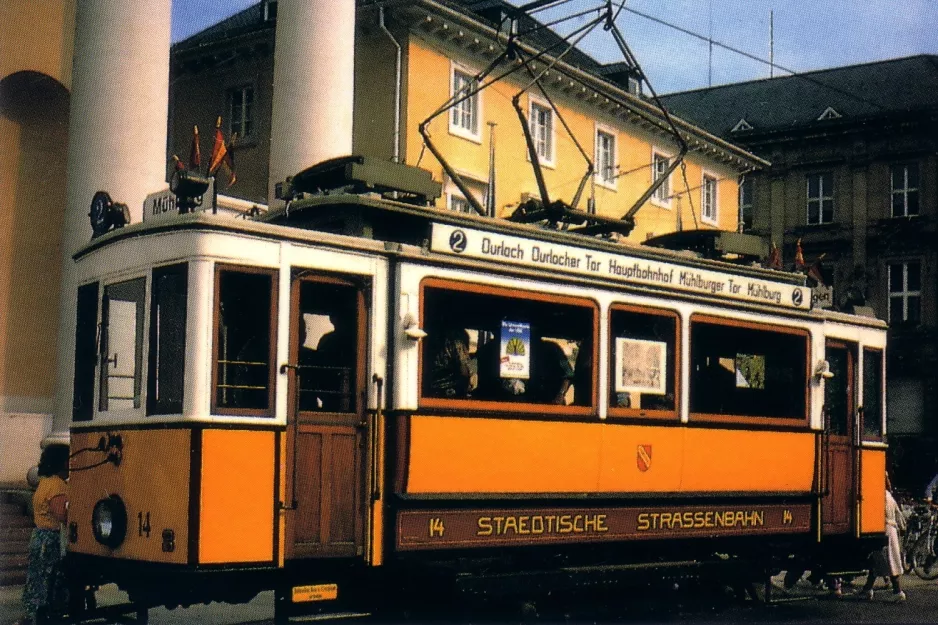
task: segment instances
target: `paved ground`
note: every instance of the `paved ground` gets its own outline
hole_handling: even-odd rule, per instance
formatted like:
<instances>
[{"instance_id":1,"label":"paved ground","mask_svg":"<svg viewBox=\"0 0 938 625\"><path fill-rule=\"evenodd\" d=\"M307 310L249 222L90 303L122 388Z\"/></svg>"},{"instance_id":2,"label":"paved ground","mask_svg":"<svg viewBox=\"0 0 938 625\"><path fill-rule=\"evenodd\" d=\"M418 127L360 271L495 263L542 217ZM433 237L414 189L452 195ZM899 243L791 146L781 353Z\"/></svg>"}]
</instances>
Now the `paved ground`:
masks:
<instances>
[{"instance_id":1,"label":"paved ground","mask_svg":"<svg viewBox=\"0 0 938 625\"><path fill-rule=\"evenodd\" d=\"M908 596L907 602L897 603L882 581L878 585L874 600L867 601L851 593L852 588L847 587L844 598L837 599L802 582L780 602L769 605L753 601L738 603L710 600L714 597L689 597L680 590L669 597L658 598L653 602L632 598L610 596L600 600L582 601L552 605L538 605L538 615L523 620L544 623L890 623L938 623L938 581L926 582L907 575L902 581ZM249 604L234 606L216 604L174 610L154 609L150 611L150 623L154 625L173 625L206 623L224 625L271 623L273 608L273 594L268 592L260 595ZM20 598L22 587L0 587L0 625L12 624L21 615ZM516 614L490 615L486 618L470 617L468 622L518 622L522 619ZM121 593L112 586L103 588L99 595L100 603L116 603L125 600ZM432 620L467 622L466 617L452 618L443 615ZM863 583L856 579L856 589Z\"/></svg>"}]
</instances>

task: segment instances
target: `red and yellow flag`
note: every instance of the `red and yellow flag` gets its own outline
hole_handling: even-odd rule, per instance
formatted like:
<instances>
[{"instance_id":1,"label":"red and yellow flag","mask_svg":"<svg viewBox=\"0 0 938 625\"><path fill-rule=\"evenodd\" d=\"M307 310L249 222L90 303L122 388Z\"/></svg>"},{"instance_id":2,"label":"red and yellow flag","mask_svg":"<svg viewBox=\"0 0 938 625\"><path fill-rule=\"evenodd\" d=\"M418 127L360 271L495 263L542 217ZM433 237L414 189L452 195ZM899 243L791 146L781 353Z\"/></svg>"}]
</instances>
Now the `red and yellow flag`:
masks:
<instances>
[{"instance_id":1,"label":"red and yellow flag","mask_svg":"<svg viewBox=\"0 0 938 625\"><path fill-rule=\"evenodd\" d=\"M227 153L227 147L221 130L222 118L219 116L216 123L214 141L208 170L209 174L213 174L223 161Z\"/></svg>"},{"instance_id":2,"label":"red and yellow flag","mask_svg":"<svg viewBox=\"0 0 938 625\"><path fill-rule=\"evenodd\" d=\"M795 257L794 261L795 269L800 270L804 268L805 264L801 242L801 239L799 238L796 243Z\"/></svg>"},{"instance_id":3,"label":"red and yellow flag","mask_svg":"<svg viewBox=\"0 0 938 625\"><path fill-rule=\"evenodd\" d=\"M782 268L782 262L781 251L776 245L774 241L771 243L771 247L768 260L768 268L772 269L781 270Z\"/></svg>"}]
</instances>

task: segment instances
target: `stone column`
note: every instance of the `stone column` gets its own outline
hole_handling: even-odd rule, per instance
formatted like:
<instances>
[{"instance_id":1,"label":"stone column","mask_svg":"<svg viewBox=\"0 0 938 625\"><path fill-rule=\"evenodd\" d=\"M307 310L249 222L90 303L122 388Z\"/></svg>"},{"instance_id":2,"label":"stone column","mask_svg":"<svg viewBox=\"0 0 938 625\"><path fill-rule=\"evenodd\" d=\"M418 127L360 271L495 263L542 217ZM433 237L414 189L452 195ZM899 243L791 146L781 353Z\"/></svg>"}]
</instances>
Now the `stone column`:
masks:
<instances>
[{"instance_id":1,"label":"stone column","mask_svg":"<svg viewBox=\"0 0 938 625\"><path fill-rule=\"evenodd\" d=\"M66 441L71 417L74 362L76 283L71 256L90 240L92 232L88 216L92 196L99 190L107 191L115 202L127 203L133 224L142 220L143 201L146 195L165 186L171 0L77 0L67 162L67 186L62 238L63 269L58 340L58 359L54 426L49 440Z\"/></svg>"},{"instance_id":2,"label":"stone column","mask_svg":"<svg viewBox=\"0 0 938 625\"><path fill-rule=\"evenodd\" d=\"M355 0L280 0L277 14L270 159L269 204L274 206L274 185L310 166L332 157L349 155L352 149L354 77Z\"/></svg>"}]
</instances>

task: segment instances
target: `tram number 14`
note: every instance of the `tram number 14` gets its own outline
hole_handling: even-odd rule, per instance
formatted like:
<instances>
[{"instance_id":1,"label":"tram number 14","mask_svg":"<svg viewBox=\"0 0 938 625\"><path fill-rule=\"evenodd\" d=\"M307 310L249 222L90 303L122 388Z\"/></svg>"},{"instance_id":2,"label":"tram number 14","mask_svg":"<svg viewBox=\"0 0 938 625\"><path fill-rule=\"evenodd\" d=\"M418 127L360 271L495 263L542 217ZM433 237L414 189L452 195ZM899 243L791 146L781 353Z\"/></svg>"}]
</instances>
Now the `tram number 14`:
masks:
<instances>
[{"instance_id":1,"label":"tram number 14","mask_svg":"<svg viewBox=\"0 0 938 625\"><path fill-rule=\"evenodd\" d=\"M429 518L429 537L443 537L445 529L444 523L442 518L437 517Z\"/></svg>"},{"instance_id":2,"label":"tram number 14","mask_svg":"<svg viewBox=\"0 0 938 625\"><path fill-rule=\"evenodd\" d=\"M142 513L144 512L138 512L138 536L149 538L151 530L150 517L150 512Z\"/></svg>"}]
</instances>

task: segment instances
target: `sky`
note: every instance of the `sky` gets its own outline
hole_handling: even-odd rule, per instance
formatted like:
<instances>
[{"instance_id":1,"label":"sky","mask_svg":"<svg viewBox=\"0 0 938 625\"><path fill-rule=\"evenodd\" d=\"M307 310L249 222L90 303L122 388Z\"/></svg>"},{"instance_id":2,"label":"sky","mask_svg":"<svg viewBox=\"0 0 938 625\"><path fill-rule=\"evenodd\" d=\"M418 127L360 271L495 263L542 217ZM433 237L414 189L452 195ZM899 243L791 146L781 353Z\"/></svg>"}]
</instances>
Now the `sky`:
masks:
<instances>
[{"instance_id":1,"label":"sky","mask_svg":"<svg viewBox=\"0 0 938 625\"><path fill-rule=\"evenodd\" d=\"M633 9L703 35L767 60L770 48L770 11L774 12L774 61L777 66L798 72L862 63L925 53L938 53L938 36L933 29L938 20L938 0L629 0L616 22L656 91L666 93L769 77L769 66L714 46L711 61L710 46L706 43L629 11ZM252 4L258 0L173 0L172 39L178 41ZM610 35L600 30L585 39L580 46L602 63L623 60ZM601 0L572 0L567 6L573 11L602 4ZM574 28L589 18L568 22ZM788 73L776 68L775 76ZM547 13L537 16L546 22Z\"/></svg>"}]
</instances>

